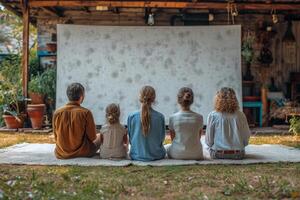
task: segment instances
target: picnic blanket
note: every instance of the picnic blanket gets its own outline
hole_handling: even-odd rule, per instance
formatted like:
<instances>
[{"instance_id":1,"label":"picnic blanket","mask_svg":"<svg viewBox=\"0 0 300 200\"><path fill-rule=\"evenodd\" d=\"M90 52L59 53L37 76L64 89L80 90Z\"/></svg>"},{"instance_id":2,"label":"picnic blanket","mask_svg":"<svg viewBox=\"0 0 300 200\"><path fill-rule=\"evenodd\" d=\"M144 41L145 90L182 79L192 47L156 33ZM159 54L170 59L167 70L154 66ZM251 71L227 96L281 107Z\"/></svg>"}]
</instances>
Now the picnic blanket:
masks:
<instances>
[{"instance_id":1,"label":"picnic blanket","mask_svg":"<svg viewBox=\"0 0 300 200\"><path fill-rule=\"evenodd\" d=\"M56 165L61 166L66 165L89 166L126 166L130 165L149 166L159 166L182 165L197 165L220 164L245 164L266 163L289 162L300 162L300 149L289 147L282 145L271 145L267 144L261 145L250 145L246 147L246 158L242 160L228 160L226 159L210 160L208 152L204 151L204 155L205 159L201 161L191 160L182 160L166 159L148 162L135 161L129 160L114 160L100 159L99 155L91 158L78 158L63 160L57 159L54 154L55 144L48 144L22 143L6 148L0 150L0 164L13 164L36 165Z\"/></svg>"}]
</instances>

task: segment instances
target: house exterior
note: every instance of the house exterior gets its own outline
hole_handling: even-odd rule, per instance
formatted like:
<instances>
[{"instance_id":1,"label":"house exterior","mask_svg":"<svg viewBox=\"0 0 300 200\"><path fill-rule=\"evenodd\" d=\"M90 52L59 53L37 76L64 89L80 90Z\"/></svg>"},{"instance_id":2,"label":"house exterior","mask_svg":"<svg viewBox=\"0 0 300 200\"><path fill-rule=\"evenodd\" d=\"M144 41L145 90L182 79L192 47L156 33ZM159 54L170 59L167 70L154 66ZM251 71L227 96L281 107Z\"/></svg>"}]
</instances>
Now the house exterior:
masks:
<instances>
[{"instance_id":1,"label":"house exterior","mask_svg":"<svg viewBox=\"0 0 300 200\"><path fill-rule=\"evenodd\" d=\"M254 95L258 96L261 95L261 85L271 85L271 77L276 88L283 93L286 98L291 98L290 75L293 72L300 72L300 0L255 0L247 1L243 0L229 1L215 1L211 0L199 1L104 1L93 0L87 1L63 0L29 0L15 1L0 0L3 6L23 18L24 29L23 54L23 95L27 96L28 68L28 23L36 25L38 34L38 53L42 64L49 66L56 66L56 42L57 24L98 25L127 26L180 26L203 25L216 25L239 24L242 26L242 42L249 34L255 39L253 46L254 58L251 64L251 73L254 78ZM287 50L285 37L287 33L288 28L290 28L294 37L293 45L296 48ZM243 65L243 76L247 75L247 64L244 60ZM264 112L267 112L267 106L264 102ZM268 57L264 57L266 54L270 54L268 63Z\"/></svg>"}]
</instances>

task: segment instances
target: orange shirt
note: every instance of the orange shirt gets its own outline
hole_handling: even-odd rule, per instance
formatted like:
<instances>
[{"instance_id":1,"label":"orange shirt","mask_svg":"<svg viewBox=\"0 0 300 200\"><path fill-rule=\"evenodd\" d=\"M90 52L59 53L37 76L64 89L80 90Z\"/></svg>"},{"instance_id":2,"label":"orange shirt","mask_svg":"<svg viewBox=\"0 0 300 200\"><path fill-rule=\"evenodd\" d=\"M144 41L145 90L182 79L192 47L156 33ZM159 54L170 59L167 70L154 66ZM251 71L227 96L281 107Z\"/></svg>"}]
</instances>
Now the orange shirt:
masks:
<instances>
[{"instance_id":1,"label":"orange shirt","mask_svg":"<svg viewBox=\"0 0 300 200\"><path fill-rule=\"evenodd\" d=\"M69 102L69 103L55 111L53 118L53 127L54 135L56 143L55 153L56 157L62 159L78 157L87 157L91 156L96 152L96 148L93 142L96 138L96 128L92 114L88 109L82 107L78 104L73 102Z\"/></svg>"}]
</instances>

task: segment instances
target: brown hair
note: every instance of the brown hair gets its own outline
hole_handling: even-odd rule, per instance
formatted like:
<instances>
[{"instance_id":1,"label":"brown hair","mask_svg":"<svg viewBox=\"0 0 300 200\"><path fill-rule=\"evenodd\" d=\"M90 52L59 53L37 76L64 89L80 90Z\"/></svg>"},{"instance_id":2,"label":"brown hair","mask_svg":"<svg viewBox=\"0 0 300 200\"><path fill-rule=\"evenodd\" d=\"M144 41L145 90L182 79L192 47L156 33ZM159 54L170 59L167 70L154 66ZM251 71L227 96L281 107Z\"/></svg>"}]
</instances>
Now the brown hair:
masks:
<instances>
[{"instance_id":1,"label":"brown hair","mask_svg":"<svg viewBox=\"0 0 300 200\"><path fill-rule=\"evenodd\" d=\"M155 100L156 97L155 90L153 87L149 86L144 86L140 91L139 102L140 100L141 106L141 122L144 136L147 136L148 133L150 128L150 119L151 121L150 114L150 109L152 104Z\"/></svg>"},{"instance_id":2,"label":"brown hair","mask_svg":"<svg viewBox=\"0 0 300 200\"><path fill-rule=\"evenodd\" d=\"M119 105L112 103L114 104L109 104L106 108L106 119L109 124L114 124L118 122L119 122L120 112L120 110Z\"/></svg>"},{"instance_id":3,"label":"brown hair","mask_svg":"<svg viewBox=\"0 0 300 200\"><path fill-rule=\"evenodd\" d=\"M218 91L215 97L214 107L217 112L228 113L232 114L232 113L236 112L239 108L239 104L237 99L236 96L235 92L232 88L224 87L219 91Z\"/></svg>"},{"instance_id":4,"label":"brown hair","mask_svg":"<svg viewBox=\"0 0 300 200\"><path fill-rule=\"evenodd\" d=\"M189 108L192 104L194 99L194 95L192 89L187 87L184 87L180 89L177 95L177 101L181 106L185 108Z\"/></svg>"}]
</instances>

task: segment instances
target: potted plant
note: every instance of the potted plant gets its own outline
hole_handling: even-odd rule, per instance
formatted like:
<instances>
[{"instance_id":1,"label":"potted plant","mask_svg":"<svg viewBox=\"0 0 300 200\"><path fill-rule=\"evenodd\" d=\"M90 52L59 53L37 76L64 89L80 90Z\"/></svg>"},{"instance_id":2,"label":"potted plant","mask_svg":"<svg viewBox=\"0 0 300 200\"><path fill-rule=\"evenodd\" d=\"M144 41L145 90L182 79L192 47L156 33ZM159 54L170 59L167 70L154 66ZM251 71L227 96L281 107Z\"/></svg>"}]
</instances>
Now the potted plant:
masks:
<instances>
[{"instance_id":1,"label":"potted plant","mask_svg":"<svg viewBox=\"0 0 300 200\"><path fill-rule=\"evenodd\" d=\"M2 117L5 123L7 128L11 129L15 129L23 127L24 121L26 115L20 111L24 110L22 108L22 102L23 102L19 94L19 92L18 87L14 87L8 83L3 82L5 81L0 81L1 82L0 87L0 97Z\"/></svg>"},{"instance_id":2,"label":"potted plant","mask_svg":"<svg viewBox=\"0 0 300 200\"><path fill-rule=\"evenodd\" d=\"M42 74L37 74L36 76L32 76L30 81L29 84L29 96L31 100L31 104L27 104L27 111L28 115L30 118L31 124L33 129L41 129L42 127L44 114L45 106L44 101L45 97L42 80L43 82L43 79Z\"/></svg>"},{"instance_id":3,"label":"potted plant","mask_svg":"<svg viewBox=\"0 0 300 200\"><path fill-rule=\"evenodd\" d=\"M243 59L246 64L247 69L245 74L243 78L244 80L248 81L252 81L254 78L252 74L251 73L251 64L253 60L254 56L254 53L253 44L255 40L254 37L249 34L247 34L247 35L244 39L242 43L242 45L241 54Z\"/></svg>"},{"instance_id":4,"label":"potted plant","mask_svg":"<svg viewBox=\"0 0 300 200\"><path fill-rule=\"evenodd\" d=\"M48 69L43 72L43 73L32 78L32 79L29 86L30 90L40 94L37 95L41 95L43 99L48 99L53 100L55 97L55 89L56 73L54 69ZM43 101L37 101L32 99L32 104L28 104L27 107L27 112L30 118L32 126L34 129L38 129L42 128L44 115L46 106Z\"/></svg>"},{"instance_id":5,"label":"potted plant","mask_svg":"<svg viewBox=\"0 0 300 200\"><path fill-rule=\"evenodd\" d=\"M31 124L33 129L41 129L43 125L44 114L45 110L45 104L28 104L27 107L27 111L28 115L30 118Z\"/></svg>"},{"instance_id":6,"label":"potted plant","mask_svg":"<svg viewBox=\"0 0 300 200\"><path fill-rule=\"evenodd\" d=\"M38 74L38 75L31 77L31 79L28 86L29 91L29 95L32 104L43 104L44 102L45 95L44 94L43 84L42 83L43 79L42 75Z\"/></svg>"}]
</instances>

